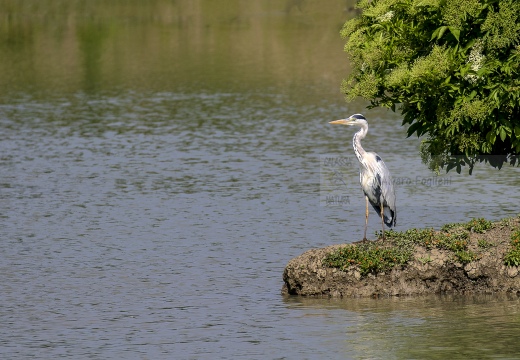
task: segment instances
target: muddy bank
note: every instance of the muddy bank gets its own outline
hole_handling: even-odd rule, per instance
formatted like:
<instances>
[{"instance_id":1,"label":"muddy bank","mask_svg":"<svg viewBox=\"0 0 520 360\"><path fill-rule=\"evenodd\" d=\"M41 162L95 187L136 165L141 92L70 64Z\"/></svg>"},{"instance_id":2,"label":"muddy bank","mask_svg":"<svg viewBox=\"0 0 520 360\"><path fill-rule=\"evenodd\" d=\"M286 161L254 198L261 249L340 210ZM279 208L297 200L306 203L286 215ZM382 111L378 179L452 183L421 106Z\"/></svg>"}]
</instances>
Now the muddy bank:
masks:
<instances>
[{"instance_id":1,"label":"muddy bank","mask_svg":"<svg viewBox=\"0 0 520 360\"><path fill-rule=\"evenodd\" d=\"M342 269L325 265L323 259L330 253L346 245L334 245L319 249L312 249L289 261L283 273L284 286L281 293L306 296L357 297L417 295L440 293L520 293L520 278L518 266L505 266L504 257L512 248L511 241L513 231L518 230L520 224L519 217L512 220L494 223L492 228L481 234L469 232L468 240L468 249L478 255L474 261L463 263L450 250L414 245L411 258L406 264L393 267L382 272L372 272L362 275L358 267L354 265ZM487 244L484 249L481 244ZM377 241L383 245L382 240Z\"/></svg>"}]
</instances>

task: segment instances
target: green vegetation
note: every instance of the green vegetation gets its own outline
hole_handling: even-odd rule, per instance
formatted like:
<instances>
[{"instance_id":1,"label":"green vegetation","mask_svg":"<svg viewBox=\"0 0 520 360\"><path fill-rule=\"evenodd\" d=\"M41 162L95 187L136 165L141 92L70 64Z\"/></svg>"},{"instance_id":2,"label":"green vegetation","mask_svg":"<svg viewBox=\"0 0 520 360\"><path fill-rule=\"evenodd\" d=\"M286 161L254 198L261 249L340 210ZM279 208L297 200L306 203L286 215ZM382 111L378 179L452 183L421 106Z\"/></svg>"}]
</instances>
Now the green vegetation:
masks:
<instances>
[{"instance_id":1,"label":"green vegetation","mask_svg":"<svg viewBox=\"0 0 520 360\"><path fill-rule=\"evenodd\" d=\"M478 242L478 247L485 250L493 246L493 244L484 239L479 239Z\"/></svg>"},{"instance_id":2,"label":"green vegetation","mask_svg":"<svg viewBox=\"0 0 520 360\"><path fill-rule=\"evenodd\" d=\"M466 223L452 223L444 225L440 230L446 232L453 229L460 228L463 230L469 231L477 233L483 233L487 230L491 229L494 224L490 221L486 220L483 218L475 218Z\"/></svg>"},{"instance_id":3,"label":"green vegetation","mask_svg":"<svg viewBox=\"0 0 520 360\"><path fill-rule=\"evenodd\" d=\"M510 266L520 266L520 228L518 228L512 233L511 238L511 244L512 248L504 257L504 261L505 265Z\"/></svg>"},{"instance_id":4,"label":"green vegetation","mask_svg":"<svg viewBox=\"0 0 520 360\"><path fill-rule=\"evenodd\" d=\"M326 256L323 262L326 266L339 268L345 270L352 266L357 266L361 274L376 273L391 269L396 266L405 264L412 259L414 247L418 245L430 250L435 248L452 251L454 260L463 263L467 263L478 259L478 254L468 249L470 233L482 233L493 227L493 223L481 218L472 220L466 223L454 223L443 226L439 232L432 229L412 229L402 232L391 230L384 233L386 238L383 243L377 242L368 242L355 245L349 245L340 248ZM478 244L480 249L484 250L493 245L484 240ZM520 262L520 231L518 237L518 259ZM424 263L431 261L429 257L418 259Z\"/></svg>"},{"instance_id":5,"label":"green vegetation","mask_svg":"<svg viewBox=\"0 0 520 360\"><path fill-rule=\"evenodd\" d=\"M468 165L470 175L476 162L484 162L499 168L506 162L513 164L519 163L520 145L520 1L508 0L360 0L357 5L362 14L346 22L340 34L347 39L345 50L349 55L353 69L351 76L343 82L342 89L349 101L359 96L371 101L370 107L383 106L396 111L396 106L403 116L403 125L408 125L408 135L427 136L421 147L422 160L434 171L455 169L460 173L462 167Z\"/></svg>"},{"instance_id":6,"label":"green vegetation","mask_svg":"<svg viewBox=\"0 0 520 360\"><path fill-rule=\"evenodd\" d=\"M465 224L450 224L442 228L440 232L436 232L432 229L418 230L414 228L403 233L393 231L389 231L390 235L386 237L390 239L398 238L402 241L407 238L411 240L412 244L422 246L429 250L434 248L448 250L453 252L455 259L463 263L467 263L476 259L477 255L468 249L470 226L475 220L473 220Z\"/></svg>"},{"instance_id":7,"label":"green vegetation","mask_svg":"<svg viewBox=\"0 0 520 360\"><path fill-rule=\"evenodd\" d=\"M403 265L411 258L411 251L398 247L390 248L386 248L379 246L372 242L368 242L357 245L350 245L340 248L334 252L329 254L323 262L330 267L336 267L345 270L352 265L357 266L362 276L372 272L379 272L384 271L398 265Z\"/></svg>"},{"instance_id":8,"label":"green vegetation","mask_svg":"<svg viewBox=\"0 0 520 360\"><path fill-rule=\"evenodd\" d=\"M504 227L509 227L513 226L513 223L515 219L514 217L508 217L501 220L497 223L497 226ZM520 217L520 214L517 216Z\"/></svg>"}]
</instances>

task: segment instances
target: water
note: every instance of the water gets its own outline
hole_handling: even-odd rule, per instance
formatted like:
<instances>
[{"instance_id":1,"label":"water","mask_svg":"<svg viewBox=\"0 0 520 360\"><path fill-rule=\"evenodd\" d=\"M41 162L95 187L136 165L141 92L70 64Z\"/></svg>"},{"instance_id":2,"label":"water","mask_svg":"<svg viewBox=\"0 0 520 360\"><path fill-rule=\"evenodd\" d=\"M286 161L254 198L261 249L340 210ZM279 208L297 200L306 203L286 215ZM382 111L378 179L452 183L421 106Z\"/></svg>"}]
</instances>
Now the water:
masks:
<instances>
[{"instance_id":1,"label":"water","mask_svg":"<svg viewBox=\"0 0 520 360\"><path fill-rule=\"evenodd\" d=\"M185 359L214 358L433 358L519 358L520 349L512 335L519 329L518 297L431 297L419 299L355 299L341 300L285 298L280 295L282 269L291 258L310 248L358 240L363 232L364 203L351 150L352 128L327 125L328 121L364 110L364 103L345 104L337 88L348 69L337 30L352 13L345 2L287 1L234 2L226 9L205 1L152 1L145 5L140 3L66 2L0 2L0 11L10 19L2 33L1 84L5 90L0 97L0 274L0 353L3 358ZM398 231L479 217L495 219L518 215L518 169L506 168L499 171L480 166L471 177L452 173L435 178L420 162L417 138L405 139L398 115L381 110L364 111L371 125L364 147L379 152L400 184L397 188ZM329 172L336 170L341 174L342 190L349 200L341 206L325 206ZM340 168L332 168L323 161L329 157L346 159ZM370 215L370 232L378 230L378 217Z\"/></svg>"}]
</instances>

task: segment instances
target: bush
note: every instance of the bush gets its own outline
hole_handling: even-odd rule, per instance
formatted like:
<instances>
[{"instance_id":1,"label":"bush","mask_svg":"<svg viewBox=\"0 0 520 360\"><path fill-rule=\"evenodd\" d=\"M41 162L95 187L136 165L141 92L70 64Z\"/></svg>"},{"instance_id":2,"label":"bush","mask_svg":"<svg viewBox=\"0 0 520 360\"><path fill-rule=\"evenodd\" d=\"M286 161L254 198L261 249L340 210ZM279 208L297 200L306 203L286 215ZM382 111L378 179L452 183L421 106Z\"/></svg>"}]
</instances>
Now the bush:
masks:
<instances>
[{"instance_id":1,"label":"bush","mask_svg":"<svg viewBox=\"0 0 520 360\"><path fill-rule=\"evenodd\" d=\"M408 135L427 136L421 147L422 160L433 170L456 168L459 173L462 167L468 165L470 174L476 162L485 162L499 168L506 162L517 164L520 151L520 1L508 0L360 0L357 5L362 11L359 16L346 22L340 34L347 39L345 50L349 55L353 69L351 76L343 81L342 88L348 100L360 96L371 101L370 107L381 106L399 110L403 116L403 125L408 125Z\"/></svg>"}]
</instances>

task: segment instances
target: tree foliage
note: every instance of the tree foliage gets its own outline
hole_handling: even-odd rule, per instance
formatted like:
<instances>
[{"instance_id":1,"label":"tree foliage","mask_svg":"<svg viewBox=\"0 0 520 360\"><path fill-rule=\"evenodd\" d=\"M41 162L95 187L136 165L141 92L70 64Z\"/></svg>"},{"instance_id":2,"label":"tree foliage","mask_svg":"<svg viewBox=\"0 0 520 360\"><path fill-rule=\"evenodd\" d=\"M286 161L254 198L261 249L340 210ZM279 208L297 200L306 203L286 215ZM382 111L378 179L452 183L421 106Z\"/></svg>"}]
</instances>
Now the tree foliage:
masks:
<instances>
[{"instance_id":1,"label":"tree foliage","mask_svg":"<svg viewBox=\"0 0 520 360\"><path fill-rule=\"evenodd\" d=\"M343 81L342 89L349 101L359 96L371 101L370 107L381 106L399 110L403 116L403 125L408 125L408 135L426 136L421 146L421 158L433 170L456 168L459 173L462 167L468 165L470 174L476 162L485 162L499 168L506 162L517 164L520 148L520 1L514 0L360 0L357 5L361 10L361 14L345 23L340 34L347 39L345 50L349 55L353 69L352 75Z\"/></svg>"}]
</instances>

